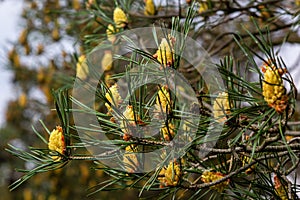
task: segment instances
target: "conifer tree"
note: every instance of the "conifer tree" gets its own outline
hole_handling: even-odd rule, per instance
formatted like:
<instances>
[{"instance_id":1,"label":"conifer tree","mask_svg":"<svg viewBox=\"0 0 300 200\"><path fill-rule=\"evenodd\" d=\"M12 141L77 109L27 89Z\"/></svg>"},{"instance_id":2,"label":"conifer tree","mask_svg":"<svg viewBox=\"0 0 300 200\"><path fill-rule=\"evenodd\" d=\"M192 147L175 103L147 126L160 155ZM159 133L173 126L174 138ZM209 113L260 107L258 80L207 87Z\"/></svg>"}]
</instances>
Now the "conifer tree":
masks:
<instances>
[{"instance_id":1,"label":"conifer tree","mask_svg":"<svg viewBox=\"0 0 300 200\"><path fill-rule=\"evenodd\" d=\"M26 136L17 136L31 145L26 151L10 143L5 150L28 163L33 163L34 167L20 170L24 175L9 186L12 191L35 175L66 170L67 164L88 162L94 174L104 172L107 176L91 177L85 171L87 165L79 165L83 170L78 179L94 180L87 183L88 193L92 199L108 193L108 198L115 199L113 191L132 189L135 193L135 198L176 199L297 199L298 184L294 172L299 166L300 143L294 114L297 97L297 90L290 72L293 66L286 66L277 48L286 43L300 43L297 28L299 24L299 2L275 0L261 1L216 1L210 0L188 1L138 1L126 0L104 1L95 0L79 1L50 1L40 2L33 1L23 14L28 24L8 56L15 77L15 81L22 90L19 100L10 104L11 109L21 108L18 115L13 116L9 108L7 116L8 125L17 123L20 132L29 132L30 117L37 107L28 96L33 87L38 87L46 95L49 114L41 113L41 120L33 122L33 131L39 140L31 143ZM52 45L61 45L70 38L75 42L73 55L64 51L51 55L48 49ZM31 16L35 16L44 23L37 24ZM44 57L49 67L41 68ZM26 57L35 62L25 62ZM35 38L42 37L37 43ZM71 175L67 173L62 179Z\"/></svg>"}]
</instances>

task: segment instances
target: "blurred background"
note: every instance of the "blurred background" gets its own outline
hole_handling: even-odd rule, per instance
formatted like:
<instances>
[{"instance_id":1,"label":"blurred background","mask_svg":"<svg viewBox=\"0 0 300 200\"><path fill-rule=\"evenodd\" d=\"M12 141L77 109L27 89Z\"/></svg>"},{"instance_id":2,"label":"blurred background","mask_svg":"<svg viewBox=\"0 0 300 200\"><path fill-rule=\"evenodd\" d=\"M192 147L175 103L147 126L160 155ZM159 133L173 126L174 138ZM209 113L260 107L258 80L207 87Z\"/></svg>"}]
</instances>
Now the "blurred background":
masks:
<instances>
[{"instance_id":1,"label":"blurred background","mask_svg":"<svg viewBox=\"0 0 300 200\"><path fill-rule=\"evenodd\" d=\"M30 146L46 148L32 131L32 125L46 138L48 138L46 131L41 126L38 120L43 120L50 131L60 124L56 112L51 110L54 106L51 91L66 84L61 79L67 75L74 75L76 62L73 53L80 54L82 50L79 33L83 19L73 14L83 9L84 1L76 0L45 0L41 1L21 0L0 0L0 22L1 26L0 37L0 82L1 86L0 105L0 147L0 199L50 200L61 199L118 199L119 194L105 192L91 197L87 197L87 189L95 185L106 178L101 170L94 171L90 169L92 163L87 161L72 162L62 169L37 175L11 193L7 187L23 175L15 170L15 168L28 169L35 167L32 163L26 162L14 157L5 151L8 143L12 144L25 151ZM128 192L124 191L122 195L127 199L137 195L133 191Z\"/></svg>"},{"instance_id":2,"label":"blurred background","mask_svg":"<svg viewBox=\"0 0 300 200\"><path fill-rule=\"evenodd\" d=\"M84 8L84 0L0 0L0 22L1 26L0 37L0 82L1 86L0 105L0 189L1 199L23 199L28 200L35 199L42 200L47 199L51 200L60 199L119 199L120 193L110 193L100 192L97 196L87 197L86 189L93 186L107 178L100 170L90 170L92 164L88 161L78 162L72 162L62 169L37 175L15 190L10 193L8 186L20 177L20 173L16 172L14 168L24 168L29 169L36 167L31 163L24 163L19 159L12 156L4 150L8 143L26 151L27 145L45 148L32 130L32 126L48 139L47 134L38 121L42 119L50 131L59 123L54 107L51 91L64 85L63 77L67 75L74 76L76 61L73 56L83 53L84 45L80 42L84 34L97 30L97 24L89 24L88 28L83 29L87 23L80 13ZM300 43L298 30L298 35L296 42L289 42L275 48L281 48L281 55L293 77L297 86L300 86ZM131 198L136 199L138 191L125 191L121 193L123 199ZM295 119L299 119L296 114Z\"/></svg>"}]
</instances>

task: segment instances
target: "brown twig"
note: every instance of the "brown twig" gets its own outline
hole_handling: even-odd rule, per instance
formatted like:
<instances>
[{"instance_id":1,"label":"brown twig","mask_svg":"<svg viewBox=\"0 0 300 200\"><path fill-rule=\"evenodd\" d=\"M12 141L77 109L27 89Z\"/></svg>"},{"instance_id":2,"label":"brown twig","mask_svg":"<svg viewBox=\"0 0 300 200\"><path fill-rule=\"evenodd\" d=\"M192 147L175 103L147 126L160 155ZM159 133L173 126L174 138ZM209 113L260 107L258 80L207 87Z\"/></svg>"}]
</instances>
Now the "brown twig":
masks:
<instances>
[{"instance_id":1,"label":"brown twig","mask_svg":"<svg viewBox=\"0 0 300 200\"><path fill-rule=\"evenodd\" d=\"M273 158L276 156L274 155L266 155L268 156L263 156L259 158L253 159L255 160L248 164L247 164L240 168L232 172L220 179L219 179L216 181L208 183L195 184L193 185L187 186L187 188L192 189L197 189L209 187L220 183L225 181L229 179L233 176L242 172L249 168L255 164L259 161L261 160L265 160L267 158ZM289 153L287 150L286 152L282 152L278 153L278 156L283 156L289 154Z\"/></svg>"}]
</instances>

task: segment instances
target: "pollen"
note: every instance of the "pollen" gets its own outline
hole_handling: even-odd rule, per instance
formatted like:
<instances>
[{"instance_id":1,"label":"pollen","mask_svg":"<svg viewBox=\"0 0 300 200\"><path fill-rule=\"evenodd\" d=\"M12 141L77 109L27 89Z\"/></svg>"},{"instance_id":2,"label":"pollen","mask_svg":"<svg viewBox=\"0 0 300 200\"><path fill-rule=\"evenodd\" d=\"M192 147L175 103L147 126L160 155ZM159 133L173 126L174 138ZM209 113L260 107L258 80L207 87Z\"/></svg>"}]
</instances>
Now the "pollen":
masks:
<instances>
[{"instance_id":1,"label":"pollen","mask_svg":"<svg viewBox=\"0 0 300 200\"><path fill-rule=\"evenodd\" d=\"M153 0L145 0L145 3L144 14L148 16L151 15L155 15L156 11L156 10Z\"/></svg>"},{"instance_id":2,"label":"pollen","mask_svg":"<svg viewBox=\"0 0 300 200\"><path fill-rule=\"evenodd\" d=\"M134 121L134 114L133 107L129 105L125 108L127 109L123 112L123 115L126 119L130 121Z\"/></svg>"},{"instance_id":3,"label":"pollen","mask_svg":"<svg viewBox=\"0 0 300 200\"><path fill-rule=\"evenodd\" d=\"M110 23L107 27L106 31L107 39L112 43L114 43L116 39L116 37L117 36L113 35L119 31L111 24Z\"/></svg>"},{"instance_id":4,"label":"pollen","mask_svg":"<svg viewBox=\"0 0 300 200\"><path fill-rule=\"evenodd\" d=\"M281 183L278 177L276 175L274 178L274 182L275 190L276 194L280 197L281 200L288 200L288 197L286 193L287 189L287 188L284 187Z\"/></svg>"},{"instance_id":5,"label":"pollen","mask_svg":"<svg viewBox=\"0 0 300 200\"><path fill-rule=\"evenodd\" d=\"M105 50L104 55L101 62L103 72L104 71L108 71L112 69L112 64L113 60L111 51L106 51Z\"/></svg>"},{"instance_id":6,"label":"pollen","mask_svg":"<svg viewBox=\"0 0 300 200\"><path fill-rule=\"evenodd\" d=\"M247 156L243 156L242 161L243 166L247 165L248 163L249 165L250 160L251 159ZM252 165L252 166L245 170L246 175L247 174L251 174L255 169L256 165Z\"/></svg>"},{"instance_id":7,"label":"pollen","mask_svg":"<svg viewBox=\"0 0 300 200\"><path fill-rule=\"evenodd\" d=\"M223 93L219 93L215 101L214 100L213 109L213 113L214 117L217 121L221 123L225 121L227 119L225 115L230 113L230 103L228 99L228 93L226 92L221 92Z\"/></svg>"},{"instance_id":8,"label":"pollen","mask_svg":"<svg viewBox=\"0 0 300 200\"><path fill-rule=\"evenodd\" d=\"M264 79L262 85L262 93L264 97L264 99L268 104L269 106L275 108L276 112L282 113L285 109L287 105L288 98L286 94L286 90L283 84L282 74L285 73L285 70L279 69L269 62L262 67L262 70L264 74Z\"/></svg>"},{"instance_id":9,"label":"pollen","mask_svg":"<svg viewBox=\"0 0 300 200\"><path fill-rule=\"evenodd\" d=\"M153 56L162 64L165 66L169 66L173 64L175 53L174 55L174 50L175 38L174 38L169 35L169 37L168 39L164 38L162 40L157 51L156 52Z\"/></svg>"},{"instance_id":10,"label":"pollen","mask_svg":"<svg viewBox=\"0 0 300 200\"><path fill-rule=\"evenodd\" d=\"M49 150L58 152L59 154L63 155L65 153L66 149L66 147L63 132L62 127L58 126L53 130L50 135L48 145ZM59 161L61 158L61 156L52 156L52 159L56 161Z\"/></svg>"},{"instance_id":11,"label":"pollen","mask_svg":"<svg viewBox=\"0 0 300 200\"><path fill-rule=\"evenodd\" d=\"M78 59L78 61L76 65L76 76L82 80L86 79L89 73L89 71L88 66L86 62L86 58L85 55L81 55Z\"/></svg>"},{"instance_id":12,"label":"pollen","mask_svg":"<svg viewBox=\"0 0 300 200\"><path fill-rule=\"evenodd\" d=\"M158 180L160 181L160 187L175 186L177 186L178 185L182 174L181 169L179 163L175 162L170 162L169 165L161 169Z\"/></svg>"},{"instance_id":13,"label":"pollen","mask_svg":"<svg viewBox=\"0 0 300 200\"><path fill-rule=\"evenodd\" d=\"M167 86L162 86L158 92L156 99L155 110L159 112L159 111L165 113L169 112L170 110L171 102L169 90Z\"/></svg>"},{"instance_id":14,"label":"pollen","mask_svg":"<svg viewBox=\"0 0 300 200\"><path fill-rule=\"evenodd\" d=\"M161 128L161 134L162 134L165 141L171 141L172 139L175 135L175 127L172 123L168 123L168 125Z\"/></svg>"},{"instance_id":15,"label":"pollen","mask_svg":"<svg viewBox=\"0 0 300 200\"><path fill-rule=\"evenodd\" d=\"M137 156L135 152L137 152L137 147L133 145L130 145L125 148L125 153L123 157L123 162L125 170L130 173L133 173L137 171L139 164Z\"/></svg>"},{"instance_id":16,"label":"pollen","mask_svg":"<svg viewBox=\"0 0 300 200\"><path fill-rule=\"evenodd\" d=\"M201 176L201 180L205 183L209 183L214 182L224 177L224 175L223 174L219 172L214 172L210 171L206 170L208 171L204 171ZM227 180L226 180L218 184L211 186L210 189L216 190L221 193L229 183L229 179Z\"/></svg>"},{"instance_id":17,"label":"pollen","mask_svg":"<svg viewBox=\"0 0 300 200\"><path fill-rule=\"evenodd\" d=\"M117 7L116 7L113 14L113 19L117 27L125 27L128 22L128 19L125 13L121 8Z\"/></svg>"},{"instance_id":18,"label":"pollen","mask_svg":"<svg viewBox=\"0 0 300 200\"><path fill-rule=\"evenodd\" d=\"M207 2L201 2L199 7L198 12L200 14L208 10L208 6Z\"/></svg>"},{"instance_id":19,"label":"pollen","mask_svg":"<svg viewBox=\"0 0 300 200\"><path fill-rule=\"evenodd\" d=\"M113 110L112 107L112 106L114 107L118 107L122 100L118 90L118 85L116 83L110 87L108 92L105 95L105 96L109 103L105 103L106 108L107 106L108 112L110 112Z\"/></svg>"},{"instance_id":20,"label":"pollen","mask_svg":"<svg viewBox=\"0 0 300 200\"><path fill-rule=\"evenodd\" d=\"M124 134L127 134L132 135L131 130L130 132L130 127L135 126L136 126L136 124L141 122L140 118L139 118L138 114L134 113L133 107L130 105L128 105L123 113L123 117L124 117L121 121L120 127Z\"/></svg>"}]
</instances>

